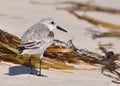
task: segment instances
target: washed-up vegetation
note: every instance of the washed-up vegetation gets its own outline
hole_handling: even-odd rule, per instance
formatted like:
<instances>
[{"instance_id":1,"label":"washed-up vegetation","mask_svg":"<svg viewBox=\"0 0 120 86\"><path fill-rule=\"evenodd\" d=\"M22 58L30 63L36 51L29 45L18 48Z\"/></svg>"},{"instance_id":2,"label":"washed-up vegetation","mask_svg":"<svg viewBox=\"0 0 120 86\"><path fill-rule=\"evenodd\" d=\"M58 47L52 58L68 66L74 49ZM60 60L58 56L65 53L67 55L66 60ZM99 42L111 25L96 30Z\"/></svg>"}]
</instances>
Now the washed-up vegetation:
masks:
<instances>
[{"instance_id":1,"label":"washed-up vegetation","mask_svg":"<svg viewBox=\"0 0 120 86\"><path fill-rule=\"evenodd\" d=\"M95 38L106 37L115 37L119 38L120 37L119 28L120 30L120 25L116 24L114 24L107 22L101 21L89 16L90 15L86 15L88 11L94 11L98 12L111 13L115 15L116 14L120 14L120 10L119 9L105 8L107 7L96 6L89 3L90 2L85 3L70 1L64 1L58 4L71 4L71 6L66 8L57 8L57 10L65 10L71 14L72 15L79 19L84 20L92 24L96 27L101 26L105 28L110 30L113 29L114 29L114 33L113 31L107 32L101 32L103 33L97 32L96 34L96 31L92 32L93 33L92 36L95 40ZM98 65L102 66L101 69L101 73L113 79L112 81L116 83L120 83L120 70L119 72L120 66L120 56L119 54L115 54L114 51L107 51L104 46L100 46L99 49L103 51L104 54L105 52L105 55L104 56L100 55L97 53L93 52L83 49L79 49L75 47L71 40L69 42L70 47L74 50L74 54L78 56L79 59L87 63L94 64L94 65ZM83 12L83 14L79 14L79 11ZM112 46L111 44L109 45L110 44L106 45Z\"/></svg>"},{"instance_id":2,"label":"washed-up vegetation","mask_svg":"<svg viewBox=\"0 0 120 86\"><path fill-rule=\"evenodd\" d=\"M69 63L77 63L77 64L82 62L83 63L100 67L102 67L102 71L103 75L105 70L106 72L106 70L116 76L110 76L108 77L115 78L114 82L116 82L120 81L120 74L118 70L120 68L119 61L120 58L118 54L113 54L115 53L109 54L109 53L107 50L106 52L104 48L99 48L105 52L105 56L103 56L97 53L89 51L85 49L80 49L76 48L72 42L72 40L69 40L67 43L59 41L60 40L53 40L57 42L54 44L46 50L44 56L43 61L42 68L46 69L53 68L65 70L87 70L93 70L97 68L76 68L72 66L69 66L65 64L66 62ZM16 48L19 44L20 43L20 39L19 38L12 35L8 33L1 30L1 32L0 34L2 34L0 40L3 40L1 41L0 42L0 61L6 61L15 63L27 66L29 66L28 60L28 56L26 55L19 55L17 50ZM31 56L33 67L39 67L39 55L33 55ZM108 56L109 56L109 58L105 58ZM59 44L61 45L58 45Z\"/></svg>"},{"instance_id":3,"label":"washed-up vegetation","mask_svg":"<svg viewBox=\"0 0 120 86\"><path fill-rule=\"evenodd\" d=\"M104 37L113 37L120 38L120 32L112 31L108 32L105 32L97 34L97 33L92 34L94 39Z\"/></svg>"},{"instance_id":4,"label":"washed-up vegetation","mask_svg":"<svg viewBox=\"0 0 120 86\"><path fill-rule=\"evenodd\" d=\"M93 39L102 38L107 37L111 38L109 37L120 38L120 31L118 30L110 31L102 32L94 30L91 29L94 28L94 27L90 28L87 28L85 29L89 31L87 32L91 34ZM97 28L97 27L96 26L96 28Z\"/></svg>"},{"instance_id":5,"label":"washed-up vegetation","mask_svg":"<svg viewBox=\"0 0 120 86\"><path fill-rule=\"evenodd\" d=\"M92 52L88 50L84 49L79 49L73 44L72 40L70 40L66 43L59 40L53 40L57 43L52 45L45 51L43 61L42 68L46 69L53 68L64 70L94 70L98 68L76 68L73 66L66 65L66 63L79 64L79 63L82 64L91 65L96 67L101 68L101 73L105 74L104 75L109 77L113 79L112 81L116 83L120 83L120 70L119 72L120 66L120 56L119 54L115 54L114 51L107 51L101 44L99 48L99 49L103 51L105 54L104 56L99 54L95 52ZM27 66L30 66L27 55L19 55L18 52L17 47L20 43L20 39L19 38L4 31L0 30L0 61L4 61L11 62ZM69 12L69 13L73 15L79 19L85 20L92 24L93 24L96 26L100 26L108 28L120 29L120 25L113 24L106 22L100 21L98 20L85 15L86 14L82 15L78 14L77 11L97 11L111 13L116 14L120 13L120 10L118 10L96 6L84 3L72 2L64 2L62 3L74 4L74 6L66 9L67 8L63 9ZM116 32L111 31L111 32L95 33L93 34L94 38L107 37L120 37L120 32L116 31ZM31 55L32 65L33 67L38 68L39 68L40 64L39 63L39 55ZM39 4L41 3L31 2L33 4ZM110 45L111 47L111 44Z\"/></svg>"},{"instance_id":6,"label":"washed-up vegetation","mask_svg":"<svg viewBox=\"0 0 120 86\"><path fill-rule=\"evenodd\" d=\"M109 28L116 29L120 29L120 25L110 23L101 21L90 17L85 15L83 16L84 15L80 15L76 12L72 10L69 10L68 12L75 16L79 19L85 20L92 24L99 26L99 25L105 27L109 29Z\"/></svg>"},{"instance_id":7,"label":"washed-up vegetation","mask_svg":"<svg viewBox=\"0 0 120 86\"><path fill-rule=\"evenodd\" d=\"M28 60L28 56L26 55L19 55L17 49L16 49L19 44L20 44L20 40L19 38L8 33L1 30L0 31L0 60L5 61L11 62L23 65L29 66ZM65 65L65 64L54 59L46 58L45 57L43 63L42 67L44 68L48 68L47 69L50 67L60 69L76 69L76 68L69 66ZM39 56L33 55L32 57L31 55L33 66L35 67L39 67Z\"/></svg>"},{"instance_id":8,"label":"washed-up vegetation","mask_svg":"<svg viewBox=\"0 0 120 86\"><path fill-rule=\"evenodd\" d=\"M116 9L109 8L97 6L91 5L88 3L84 3L69 1L64 1L66 2L62 2L58 4L72 4L72 6L67 8L57 8L59 11L60 9L64 10L68 11L68 12L79 19L85 20L86 21L96 26L100 26L110 29L108 28L113 29L120 29L120 25L116 24L113 24L111 23L98 20L87 15L85 15L87 11L98 11L103 12L116 14L120 13L120 10ZM81 15L77 12L80 11L84 12L83 15Z\"/></svg>"},{"instance_id":9,"label":"washed-up vegetation","mask_svg":"<svg viewBox=\"0 0 120 86\"><path fill-rule=\"evenodd\" d=\"M60 2L56 4L71 4L72 6L68 8L61 8L59 9L64 9L78 11L97 11L109 13L116 14L120 14L120 10L118 9L109 8L95 5L89 3L91 2L89 1L86 3L79 2L71 1L62 1L64 2Z\"/></svg>"}]
</instances>

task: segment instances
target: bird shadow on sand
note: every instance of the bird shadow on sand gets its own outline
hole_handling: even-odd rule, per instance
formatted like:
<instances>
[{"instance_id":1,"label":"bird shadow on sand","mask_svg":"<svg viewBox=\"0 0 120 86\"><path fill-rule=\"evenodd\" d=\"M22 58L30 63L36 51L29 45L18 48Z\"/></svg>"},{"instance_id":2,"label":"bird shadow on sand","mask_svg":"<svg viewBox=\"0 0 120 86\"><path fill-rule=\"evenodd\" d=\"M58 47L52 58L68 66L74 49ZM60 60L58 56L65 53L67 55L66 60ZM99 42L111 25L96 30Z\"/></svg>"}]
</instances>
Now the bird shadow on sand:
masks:
<instances>
[{"instance_id":1,"label":"bird shadow on sand","mask_svg":"<svg viewBox=\"0 0 120 86\"><path fill-rule=\"evenodd\" d=\"M31 71L29 67L21 66L14 66L9 68L9 72L6 74L12 76L24 74L30 74ZM35 70L34 68L33 71L36 75L37 71L36 68Z\"/></svg>"}]
</instances>

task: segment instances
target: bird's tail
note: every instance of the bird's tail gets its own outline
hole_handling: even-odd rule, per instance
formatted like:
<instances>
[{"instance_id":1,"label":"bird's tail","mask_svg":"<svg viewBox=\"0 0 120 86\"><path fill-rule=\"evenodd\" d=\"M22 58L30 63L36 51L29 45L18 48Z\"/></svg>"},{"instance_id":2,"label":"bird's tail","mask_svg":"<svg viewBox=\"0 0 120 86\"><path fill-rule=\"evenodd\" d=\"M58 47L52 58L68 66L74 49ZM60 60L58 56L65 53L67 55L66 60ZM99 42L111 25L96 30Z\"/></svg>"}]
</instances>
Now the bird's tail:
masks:
<instances>
[{"instance_id":1,"label":"bird's tail","mask_svg":"<svg viewBox=\"0 0 120 86\"><path fill-rule=\"evenodd\" d=\"M25 48L25 47L20 45L20 46L17 47L18 53L21 54Z\"/></svg>"}]
</instances>

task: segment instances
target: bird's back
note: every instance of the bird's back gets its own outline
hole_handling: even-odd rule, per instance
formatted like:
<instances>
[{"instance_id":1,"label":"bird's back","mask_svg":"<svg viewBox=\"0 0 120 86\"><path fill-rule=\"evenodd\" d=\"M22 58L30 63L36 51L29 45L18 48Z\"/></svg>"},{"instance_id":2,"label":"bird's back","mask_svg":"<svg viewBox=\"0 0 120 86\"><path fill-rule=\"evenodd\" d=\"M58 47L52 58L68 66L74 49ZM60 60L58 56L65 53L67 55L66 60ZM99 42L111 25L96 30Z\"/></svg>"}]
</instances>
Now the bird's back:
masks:
<instances>
[{"instance_id":1,"label":"bird's back","mask_svg":"<svg viewBox=\"0 0 120 86\"><path fill-rule=\"evenodd\" d=\"M31 27L24 33L22 37L21 44L29 43L30 42L34 42L47 38L48 35L50 31L49 30L47 26L43 24L39 23L36 24Z\"/></svg>"}]
</instances>

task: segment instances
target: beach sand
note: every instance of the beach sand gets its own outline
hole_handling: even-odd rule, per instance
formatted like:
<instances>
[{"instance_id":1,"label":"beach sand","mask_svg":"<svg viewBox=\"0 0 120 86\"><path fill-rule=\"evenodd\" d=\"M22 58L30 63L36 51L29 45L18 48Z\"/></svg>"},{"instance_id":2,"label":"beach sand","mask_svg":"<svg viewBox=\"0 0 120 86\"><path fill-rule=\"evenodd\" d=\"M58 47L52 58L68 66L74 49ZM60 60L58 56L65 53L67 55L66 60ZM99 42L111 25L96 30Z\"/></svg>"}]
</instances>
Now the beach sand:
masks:
<instances>
[{"instance_id":1,"label":"beach sand","mask_svg":"<svg viewBox=\"0 0 120 86\"><path fill-rule=\"evenodd\" d=\"M104 43L110 43L114 44L113 48L109 49L115 51L113 52L119 53L120 48L119 44L120 40L115 38L102 38L95 40L91 39L91 34L87 34L88 32L85 28L93 27L95 26L85 21L81 20L78 19L64 10L56 10L56 7L65 7L70 5L54 5L48 4L53 2L66 1L64 0L51 0L47 1L43 0L0 0L0 29L1 29L8 32L21 38L21 37L26 30L34 24L38 22L43 18L49 17L54 19L58 25L68 30L68 34L55 30L55 38L66 42L70 39L74 38L73 41L75 45L76 46L80 48L85 48L91 51L92 51L100 53L102 52L98 49L98 44L99 42ZM0 84L3 86L40 86L38 85L45 86L117 86L117 84L112 83L110 78L107 77L101 74L100 70L92 70L94 71L88 70L74 70L64 71L53 69L47 70L43 70L43 73L47 75L49 77L40 77L32 75L29 74L29 68L22 66L14 64L8 63L4 63L4 62L0 64ZM115 15L111 14L103 13L91 12L87 12L86 16L87 15L100 20L117 24L120 24L120 15L118 14ZM94 0L92 4L108 7L119 9L120 7L120 1L118 0ZM107 31L109 30L102 27L98 27L100 28L95 28L96 31L101 31L99 32ZM82 2L86 2L88 0L81 0ZM80 1L78 0L70 0L73 1ZM33 3L33 2L37 2L38 3Z\"/></svg>"},{"instance_id":2,"label":"beach sand","mask_svg":"<svg viewBox=\"0 0 120 86\"><path fill-rule=\"evenodd\" d=\"M31 75L29 74L30 70L30 68L23 66L15 64L3 62L1 62L0 67L0 82L2 86L9 86L7 85L12 86L57 86L55 85L60 86L108 86L112 84L114 84L116 86L117 86L117 85L111 82L111 79L101 74L100 70L78 70L80 71L76 70L59 70L55 69L45 70L43 68L42 72L43 74L49 76L47 77L40 77L35 75Z\"/></svg>"}]
</instances>

